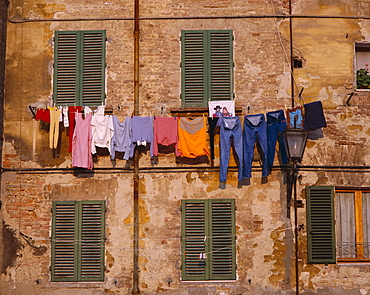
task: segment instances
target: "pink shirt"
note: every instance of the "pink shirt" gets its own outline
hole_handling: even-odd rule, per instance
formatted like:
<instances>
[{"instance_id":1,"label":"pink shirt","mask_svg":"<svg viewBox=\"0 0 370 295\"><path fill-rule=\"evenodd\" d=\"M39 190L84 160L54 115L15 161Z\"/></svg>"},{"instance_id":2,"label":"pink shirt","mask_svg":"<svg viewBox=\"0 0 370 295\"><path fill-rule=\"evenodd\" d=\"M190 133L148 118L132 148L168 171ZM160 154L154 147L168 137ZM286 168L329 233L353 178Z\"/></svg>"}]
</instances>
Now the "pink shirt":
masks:
<instances>
[{"instance_id":1,"label":"pink shirt","mask_svg":"<svg viewBox=\"0 0 370 295\"><path fill-rule=\"evenodd\" d=\"M91 142L92 138L91 127L92 113L86 114L84 120L81 113L75 113L75 127L73 135L72 146L72 166L77 167L89 169L91 170L93 167L92 155L91 150Z\"/></svg>"},{"instance_id":2,"label":"pink shirt","mask_svg":"<svg viewBox=\"0 0 370 295\"><path fill-rule=\"evenodd\" d=\"M153 154L154 156L158 155L158 144L165 145L163 146L168 146L175 143L176 156L179 156L179 153L177 152L178 136L178 119L171 117L155 117L153 125L154 125L154 141Z\"/></svg>"}]
</instances>

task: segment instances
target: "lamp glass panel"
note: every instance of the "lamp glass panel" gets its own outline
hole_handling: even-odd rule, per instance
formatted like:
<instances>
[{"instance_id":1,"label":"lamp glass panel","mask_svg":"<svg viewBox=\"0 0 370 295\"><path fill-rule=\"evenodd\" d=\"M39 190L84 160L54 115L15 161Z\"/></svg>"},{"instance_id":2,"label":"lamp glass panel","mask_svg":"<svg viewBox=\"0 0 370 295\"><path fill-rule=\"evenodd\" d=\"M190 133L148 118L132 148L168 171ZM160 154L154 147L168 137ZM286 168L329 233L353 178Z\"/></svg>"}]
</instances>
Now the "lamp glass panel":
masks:
<instances>
[{"instance_id":1,"label":"lamp glass panel","mask_svg":"<svg viewBox=\"0 0 370 295\"><path fill-rule=\"evenodd\" d=\"M289 158L294 159L301 159L303 156L303 154L305 147L307 136L307 132L303 131L304 132L301 131L287 130L285 134L286 138L287 151L288 153Z\"/></svg>"}]
</instances>

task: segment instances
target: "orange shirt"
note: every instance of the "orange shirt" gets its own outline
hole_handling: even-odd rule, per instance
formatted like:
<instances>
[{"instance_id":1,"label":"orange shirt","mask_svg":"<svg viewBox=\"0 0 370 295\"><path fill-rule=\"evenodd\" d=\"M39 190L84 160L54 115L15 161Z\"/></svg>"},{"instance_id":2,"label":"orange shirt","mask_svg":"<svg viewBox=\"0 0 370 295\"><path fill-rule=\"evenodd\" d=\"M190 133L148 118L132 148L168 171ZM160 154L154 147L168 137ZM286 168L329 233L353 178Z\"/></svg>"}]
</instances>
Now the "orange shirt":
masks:
<instances>
[{"instance_id":1,"label":"orange shirt","mask_svg":"<svg viewBox=\"0 0 370 295\"><path fill-rule=\"evenodd\" d=\"M178 134L179 140L178 147L178 151L181 157L194 158L201 156L207 155L208 157L209 153L207 142L206 129L206 117L200 117L195 119L183 118L178 119Z\"/></svg>"}]
</instances>

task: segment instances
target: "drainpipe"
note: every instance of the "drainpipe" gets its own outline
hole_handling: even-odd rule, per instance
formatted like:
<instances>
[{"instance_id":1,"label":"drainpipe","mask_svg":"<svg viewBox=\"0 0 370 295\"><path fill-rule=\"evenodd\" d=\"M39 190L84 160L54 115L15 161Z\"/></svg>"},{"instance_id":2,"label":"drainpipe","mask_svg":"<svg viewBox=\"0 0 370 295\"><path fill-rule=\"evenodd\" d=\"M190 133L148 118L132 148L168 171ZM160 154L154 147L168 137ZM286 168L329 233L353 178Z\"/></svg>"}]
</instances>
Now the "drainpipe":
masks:
<instances>
[{"instance_id":1,"label":"drainpipe","mask_svg":"<svg viewBox=\"0 0 370 295\"><path fill-rule=\"evenodd\" d=\"M294 81L294 67L293 48L293 39L292 20L292 7L291 0L289 0L289 16L290 14L289 22L290 40L290 63L291 81L291 105L293 109L295 104L294 99L295 94L294 89L295 84Z\"/></svg>"},{"instance_id":2,"label":"drainpipe","mask_svg":"<svg viewBox=\"0 0 370 295\"><path fill-rule=\"evenodd\" d=\"M294 162L293 167L293 175L294 181L293 179L294 207L294 212L295 218L294 222L295 250L295 294L298 295L299 293L299 265L298 267L299 259L298 257L299 253L298 239L299 239L298 233L297 198L297 190L296 186L297 172L296 162ZM290 61L291 83L291 105L293 109L295 104L294 98L295 94L294 86L295 88L294 73L294 68L293 45L293 40L292 17L292 5L291 0L289 0L289 13L290 17L289 21L290 41Z\"/></svg>"},{"instance_id":3,"label":"drainpipe","mask_svg":"<svg viewBox=\"0 0 370 295\"><path fill-rule=\"evenodd\" d=\"M134 174L133 178L134 184L133 209L133 223L134 221L133 230L133 246L134 250L133 257L133 287L132 294L135 295L140 294L139 285L139 158L138 151L136 148L134 155ZM139 0L135 0L134 7L134 115L137 116L139 115L139 37L140 33L139 26Z\"/></svg>"}]
</instances>

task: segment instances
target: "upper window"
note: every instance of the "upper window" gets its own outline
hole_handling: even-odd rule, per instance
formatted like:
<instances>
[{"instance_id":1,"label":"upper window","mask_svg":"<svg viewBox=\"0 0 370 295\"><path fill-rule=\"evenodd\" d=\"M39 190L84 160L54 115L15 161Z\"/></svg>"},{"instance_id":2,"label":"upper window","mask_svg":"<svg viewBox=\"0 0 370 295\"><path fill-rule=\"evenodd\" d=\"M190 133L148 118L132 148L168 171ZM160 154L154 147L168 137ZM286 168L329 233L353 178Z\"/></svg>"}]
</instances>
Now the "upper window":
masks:
<instances>
[{"instance_id":1,"label":"upper window","mask_svg":"<svg viewBox=\"0 0 370 295\"><path fill-rule=\"evenodd\" d=\"M370 253L369 249L370 245L370 190L348 190L336 189L334 198L334 187L326 186L313 186L307 188L307 225L308 247L308 257L310 263L334 263L337 261L370 261Z\"/></svg>"},{"instance_id":2,"label":"upper window","mask_svg":"<svg viewBox=\"0 0 370 295\"><path fill-rule=\"evenodd\" d=\"M369 72L370 66L370 44L366 43L356 43L355 46L355 52L356 58L355 56L356 76L356 88L359 89L370 89L370 77Z\"/></svg>"},{"instance_id":3,"label":"upper window","mask_svg":"<svg viewBox=\"0 0 370 295\"><path fill-rule=\"evenodd\" d=\"M52 241L52 261L51 265L52 281L104 281L104 268L105 212L105 201L71 201L59 202L53 202Z\"/></svg>"},{"instance_id":4,"label":"upper window","mask_svg":"<svg viewBox=\"0 0 370 295\"><path fill-rule=\"evenodd\" d=\"M236 276L235 241L235 207L234 200L228 199L222 199L218 200L182 200L182 280L234 280Z\"/></svg>"},{"instance_id":5,"label":"upper window","mask_svg":"<svg viewBox=\"0 0 370 295\"><path fill-rule=\"evenodd\" d=\"M61 106L68 105L76 105L80 106L84 105L93 106L104 105L105 91L105 31L56 31L55 36L54 76L54 92L53 90L54 103Z\"/></svg>"},{"instance_id":6,"label":"upper window","mask_svg":"<svg viewBox=\"0 0 370 295\"><path fill-rule=\"evenodd\" d=\"M182 31L182 64L181 62L182 70L182 106L207 106L208 101L227 100L233 99L233 35L231 30L203 30L189 31Z\"/></svg>"}]
</instances>

